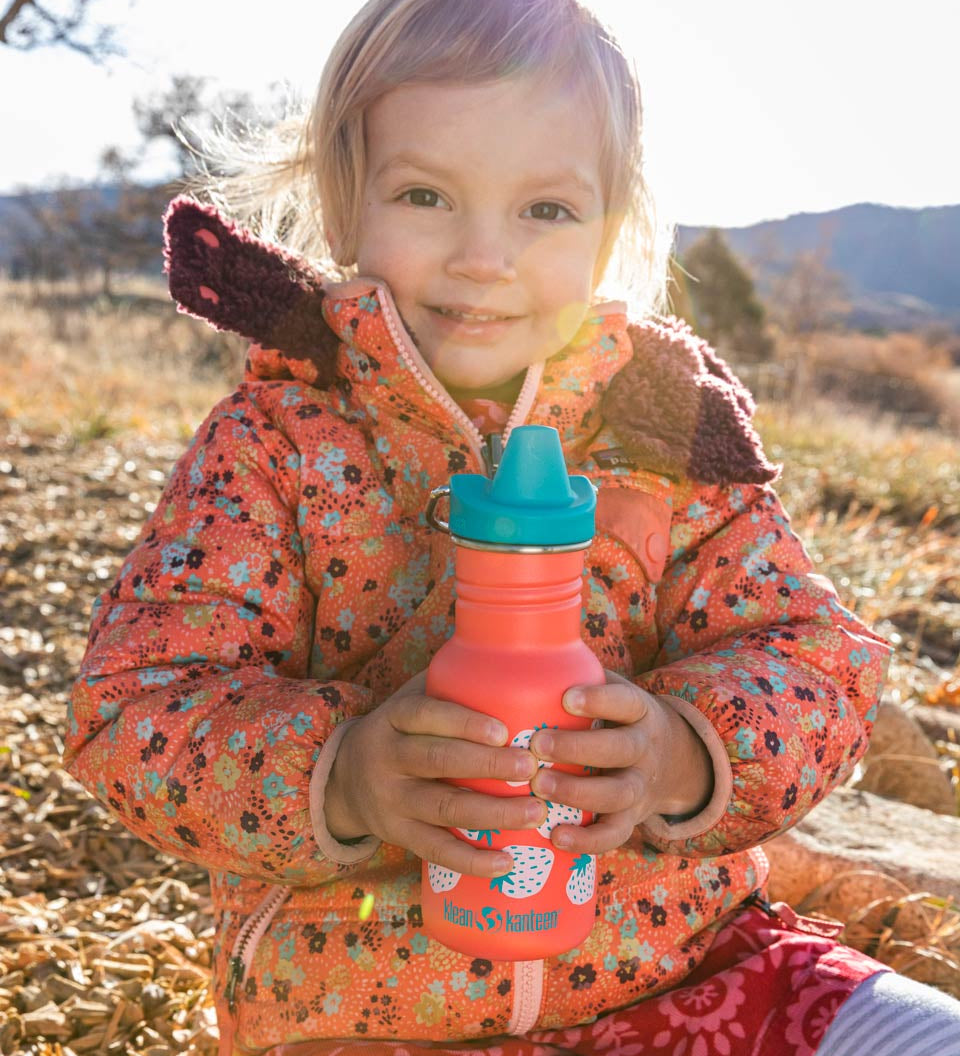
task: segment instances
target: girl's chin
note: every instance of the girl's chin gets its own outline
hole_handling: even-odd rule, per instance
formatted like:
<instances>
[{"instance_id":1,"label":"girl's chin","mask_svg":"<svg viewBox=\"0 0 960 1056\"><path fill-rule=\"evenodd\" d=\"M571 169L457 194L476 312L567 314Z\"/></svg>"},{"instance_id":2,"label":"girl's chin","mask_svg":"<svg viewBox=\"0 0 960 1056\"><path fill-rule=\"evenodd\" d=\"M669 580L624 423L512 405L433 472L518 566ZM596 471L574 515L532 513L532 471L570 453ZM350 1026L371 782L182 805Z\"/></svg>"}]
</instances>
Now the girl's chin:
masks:
<instances>
[{"instance_id":1,"label":"girl's chin","mask_svg":"<svg viewBox=\"0 0 960 1056\"><path fill-rule=\"evenodd\" d=\"M517 374L504 380L499 380L485 384L472 383L464 385L449 381L444 382L445 386L450 394L456 400L483 398L501 402L513 402L519 393L525 377L526 371L522 370Z\"/></svg>"}]
</instances>

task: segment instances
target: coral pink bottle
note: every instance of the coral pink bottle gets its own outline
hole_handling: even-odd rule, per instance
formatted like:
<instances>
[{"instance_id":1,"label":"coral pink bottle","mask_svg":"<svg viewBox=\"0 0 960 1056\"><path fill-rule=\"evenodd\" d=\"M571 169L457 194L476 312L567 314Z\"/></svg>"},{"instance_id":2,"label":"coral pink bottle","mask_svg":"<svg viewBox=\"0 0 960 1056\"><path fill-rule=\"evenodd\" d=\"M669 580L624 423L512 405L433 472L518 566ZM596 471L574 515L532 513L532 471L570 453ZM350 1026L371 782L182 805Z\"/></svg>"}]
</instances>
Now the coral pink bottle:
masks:
<instances>
[{"instance_id":1,"label":"coral pink bottle","mask_svg":"<svg viewBox=\"0 0 960 1056\"><path fill-rule=\"evenodd\" d=\"M580 634L583 553L594 534L595 488L584 476L568 477L557 430L539 425L514 428L494 479L472 474L454 475L448 489L438 489L427 515L432 526L450 531L455 543L456 608L454 633L429 665L425 691L436 698L451 700L497 718L508 726L508 745L526 747L537 728L586 729L593 723L567 713L561 703L564 691L574 685L602 684L606 679L601 665ZM511 960L538 959L571 949L586 939L596 919L596 856L569 853L554 846L549 834L557 824L590 824L592 814L558 803L549 803L547 820L537 828L514 830L450 830L459 838L482 847L507 851L515 861L511 871L494 878L455 873L424 860L422 874L422 910L426 932L452 949L471 955ZM529 783L465 778L451 783L497 796L532 796ZM437 521L433 513L438 495L450 493L450 525ZM559 770L584 773L585 768L542 762Z\"/></svg>"}]
</instances>

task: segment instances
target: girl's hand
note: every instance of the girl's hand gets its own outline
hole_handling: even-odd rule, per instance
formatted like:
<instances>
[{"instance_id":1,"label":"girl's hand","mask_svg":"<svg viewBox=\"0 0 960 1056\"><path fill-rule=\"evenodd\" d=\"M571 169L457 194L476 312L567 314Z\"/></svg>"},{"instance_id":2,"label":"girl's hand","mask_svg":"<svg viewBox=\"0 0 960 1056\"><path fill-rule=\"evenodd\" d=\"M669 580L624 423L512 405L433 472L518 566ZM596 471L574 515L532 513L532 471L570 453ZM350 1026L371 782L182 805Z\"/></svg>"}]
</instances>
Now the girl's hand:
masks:
<instances>
[{"instance_id":1,"label":"girl's hand","mask_svg":"<svg viewBox=\"0 0 960 1056\"><path fill-rule=\"evenodd\" d=\"M529 746L538 759L597 768L602 773L580 776L542 767L531 782L532 794L543 799L594 812L598 816L590 826L557 825L550 835L555 845L570 852L599 854L623 845L633 835L634 827L653 814L680 815L695 813L709 802L713 783L713 769L705 744L682 717L666 703L609 670L606 685L573 688L564 694L564 706L572 713L605 720L608 727L583 731L541 730L534 735ZM583 702L575 711L572 706L578 698Z\"/></svg>"},{"instance_id":2,"label":"girl's hand","mask_svg":"<svg viewBox=\"0 0 960 1056\"><path fill-rule=\"evenodd\" d=\"M458 788L437 779L489 779L527 781L537 770L537 761L527 749L506 748L507 728L470 708L425 696L426 672L419 673L386 701L345 730L326 788L325 815L330 832L342 840L369 834L407 849L426 860L460 873L493 877L512 868L511 855L472 846L447 831L448 827L479 830L535 828L547 818L546 804L527 795L499 797Z\"/></svg>"}]
</instances>

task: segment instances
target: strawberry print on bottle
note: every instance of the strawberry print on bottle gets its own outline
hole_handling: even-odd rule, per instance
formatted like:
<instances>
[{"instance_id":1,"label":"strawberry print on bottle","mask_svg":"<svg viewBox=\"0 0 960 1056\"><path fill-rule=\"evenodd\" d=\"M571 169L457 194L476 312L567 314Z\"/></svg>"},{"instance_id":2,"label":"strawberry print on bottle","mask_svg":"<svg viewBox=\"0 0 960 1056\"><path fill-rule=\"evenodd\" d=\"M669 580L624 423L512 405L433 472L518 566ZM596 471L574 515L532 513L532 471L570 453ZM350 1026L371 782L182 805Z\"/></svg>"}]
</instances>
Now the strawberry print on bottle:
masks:
<instances>
[{"instance_id":1,"label":"strawberry print on bottle","mask_svg":"<svg viewBox=\"0 0 960 1056\"><path fill-rule=\"evenodd\" d=\"M517 899L528 898L540 892L547 881L554 863L555 855L549 847L527 846L513 844L503 848L514 860L513 869L491 880L490 888L508 897Z\"/></svg>"},{"instance_id":2,"label":"strawberry print on bottle","mask_svg":"<svg viewBox=\"0 0 960 1056\"><path fill-rule=\"evenodd\" d=\"M454 889L461 878L462 874L453 870L447 869L434 863L428 863L428 877L431 890L435 893L440 893Z\"/></svg>"},{"instance_id":3,"label":"strawberry print on bottle","mask_svg":"<svg viewBox=\"0 0 960 1056\"><path fill-rule=\"evenodd\" d=\"M591 854L583 854L576 857L571 868L571 875L567 882L566 891L571 902L575 905L581 905L589 901L594 895L596 883L596 856Z\"/></svg>"}]
</instances>

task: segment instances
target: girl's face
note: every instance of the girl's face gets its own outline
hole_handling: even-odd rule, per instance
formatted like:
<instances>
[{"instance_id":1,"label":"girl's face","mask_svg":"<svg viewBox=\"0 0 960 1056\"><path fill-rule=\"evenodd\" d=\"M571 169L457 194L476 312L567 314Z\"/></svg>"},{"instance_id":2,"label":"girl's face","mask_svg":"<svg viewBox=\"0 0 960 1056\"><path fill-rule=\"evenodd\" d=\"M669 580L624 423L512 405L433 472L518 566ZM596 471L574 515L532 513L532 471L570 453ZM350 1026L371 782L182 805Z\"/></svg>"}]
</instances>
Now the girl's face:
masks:
<instances>
[{"instance_id":1,"label":"girl's face","mask_svg":"<svg viewBox=\"0 0 960 1056\"><path fill-rule=\"evenodd\" d=\"M580 97L520 78L477 84L411 84L395 89L377 100L366 112L367 171L357 257L359 274L379 277L389 286L402 318L430 368L449 389L477 395L493 389L565 347L584 320L599 276L595 274L603 233L603 207L597 119Z\"/></svg>"}]
</instances>

